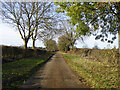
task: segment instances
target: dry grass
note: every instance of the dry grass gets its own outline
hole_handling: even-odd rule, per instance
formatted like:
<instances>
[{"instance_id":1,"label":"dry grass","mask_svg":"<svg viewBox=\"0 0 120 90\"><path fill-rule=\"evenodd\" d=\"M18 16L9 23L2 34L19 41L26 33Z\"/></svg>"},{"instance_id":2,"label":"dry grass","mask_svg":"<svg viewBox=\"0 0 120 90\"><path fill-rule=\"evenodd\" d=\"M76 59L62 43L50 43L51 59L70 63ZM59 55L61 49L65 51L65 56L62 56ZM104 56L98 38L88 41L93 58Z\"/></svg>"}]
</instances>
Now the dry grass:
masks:
<instances>
[{"instance_id":1,"label":"dry grass","mask_svg":"<svg viewBox=\"0 0 120 90\"><path fill-rule=\"evenodd\" d=\"M82 58L83 57L78 56L63 54L64 57L74 70L89 83L90 83L91 87L94 88L118 88L118 83L119 85L118 78L118 65L116 64L117 65L112 65L112 64L105 62L107 63L103 63L98 61L94 61Z\"/></svg>"}]
</instances>

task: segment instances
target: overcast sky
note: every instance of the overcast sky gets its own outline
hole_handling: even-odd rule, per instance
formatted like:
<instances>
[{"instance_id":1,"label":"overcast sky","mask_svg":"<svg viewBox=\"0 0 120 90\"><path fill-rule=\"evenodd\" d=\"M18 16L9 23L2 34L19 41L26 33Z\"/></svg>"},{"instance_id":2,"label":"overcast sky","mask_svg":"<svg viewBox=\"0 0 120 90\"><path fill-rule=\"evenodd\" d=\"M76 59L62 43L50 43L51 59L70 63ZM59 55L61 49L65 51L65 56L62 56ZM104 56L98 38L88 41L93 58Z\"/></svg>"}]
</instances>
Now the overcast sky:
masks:
<instances>
[{"instance_id":1,"label":"overcast sky","mask_svg":"<svg viewBox=\"0 0 120 90\"><path fill-rule=\"evenodd\" d=\"M24 44L20 36L19 32L9 25L7 24L5 24L0 21L0 45L6 45L10 46L8 45L15 46L20 46L24 45ZM110 44L106 42L102 42L99 40L95 40L95 37L93 36L90 37L88 37L84 39L84 42L86 43L81 42L81 40L79 40L75 43L77 43L76 46L78 48L86 47L91 48L95 46L96 45L100 48L102 49L110 47L109 48L111 47L112 49L115 45L118 49L118 38L115 40L113 44ZM39 47L44 47L44 43L43 45L42 41L38 40L36 42L36 46ZM28 43L28 46L31 47L32 45L32 41L31 39Z\"/></svg>"}]
</instances>

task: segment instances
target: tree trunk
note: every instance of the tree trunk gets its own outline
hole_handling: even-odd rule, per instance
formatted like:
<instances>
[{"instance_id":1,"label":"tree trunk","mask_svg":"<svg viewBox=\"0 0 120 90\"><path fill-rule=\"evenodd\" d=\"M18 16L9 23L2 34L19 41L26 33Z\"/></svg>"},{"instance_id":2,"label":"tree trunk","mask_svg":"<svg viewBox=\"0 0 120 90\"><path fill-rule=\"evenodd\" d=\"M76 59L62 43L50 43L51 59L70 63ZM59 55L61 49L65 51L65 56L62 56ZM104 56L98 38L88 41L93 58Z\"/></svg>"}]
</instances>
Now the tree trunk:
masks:
<instances>
[{"instance_id":1,"label":"tree trunk","mask_svg":"<svg viewBox=\"0 0 120 90\"><path fill-rule=\"evenodd\" d=\"M74 44L72 44L72 51L74 48Z\"/></svg>"},{"instance_id":2,"label":"tree trunk","mask_svg":"<svg viewBox=\"0 0 120 90\"><path fill-rule=\"evenodd\" d=\"M24 40L24 49L27 49L27 46L28 40Z\"/></svg>"},{"instance_id":3,"label":"tree trunk","mask_svg":"<svg viewBox=\"0 0 120 90\"><path fill-rule=\"evenodd\" d=\"M35 49L35 40L33 40L32 47L32 49Z\"/></svg>"},{"instance_id":4,"label":"tree trunk","mask_svg":"<svg viewBox=\"0 0 120 90\"><path fill-rule=\"evenodd\" d=\"M74 48L74 46L76 39L72 42L72 51Z\"/></svg>"}]
</instances>

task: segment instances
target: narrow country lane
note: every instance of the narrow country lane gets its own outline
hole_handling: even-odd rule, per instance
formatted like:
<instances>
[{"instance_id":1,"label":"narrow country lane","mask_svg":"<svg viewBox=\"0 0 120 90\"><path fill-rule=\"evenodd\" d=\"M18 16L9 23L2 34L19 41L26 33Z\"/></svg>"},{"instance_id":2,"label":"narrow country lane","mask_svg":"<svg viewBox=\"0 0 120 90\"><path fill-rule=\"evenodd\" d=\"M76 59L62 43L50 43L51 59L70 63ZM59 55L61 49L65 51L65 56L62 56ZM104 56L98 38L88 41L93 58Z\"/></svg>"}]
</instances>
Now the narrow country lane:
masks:
<instances>
[{"instance_id":1,"label":"narrow country lane","mask_svg":"<svg viewBox=\"0 0 120 90\"><path fill-rule=\"evenodd\" d=\"M79 80L73 73L69 66L68 65L65 61L63 57L58 53L56 54L42 67L32 76L30 77L32 78L28 79L26 83L19 88L86 88L86 86L81 82Z\"/></svg>"}]
</instances>

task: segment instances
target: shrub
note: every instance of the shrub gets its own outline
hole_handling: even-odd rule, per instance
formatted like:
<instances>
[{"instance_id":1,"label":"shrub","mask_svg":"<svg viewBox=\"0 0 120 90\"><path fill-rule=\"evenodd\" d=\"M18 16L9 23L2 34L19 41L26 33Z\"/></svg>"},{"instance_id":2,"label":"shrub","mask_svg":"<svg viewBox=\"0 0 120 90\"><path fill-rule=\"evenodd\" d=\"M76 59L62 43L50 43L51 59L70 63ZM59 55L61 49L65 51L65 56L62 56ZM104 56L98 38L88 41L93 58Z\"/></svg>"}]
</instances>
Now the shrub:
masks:
<instances>
[{"instance_id":1,"label":"shrub","mask_svg":"<svg viewBox=\"0 0 120 90\"><path fill-rule=\"evenodd\" d=\"M45 50L35 49L36 50L30 49L30 48L26 50L22 48L18 47L4 46L2 46L2 63L5 63L14 61L24 58L35 56L42 54L45 54L47 52Z\"/></svg>"},{"instance_id":2,"label":"shrub","mask_svg":"<svg viewBox=\"0 0 120 90\"><path fill-rule=\"evenodd\" d=\"M82 48L78 48L80 49L76 49L70 52L71 53L78 55L82 57L86 57L102 62L108 62L112 64L117 64L118 62L117 63L118 59L118 50L116 49L90 49L84 48L86 49Z\"/></svg>"}]
</instances>

